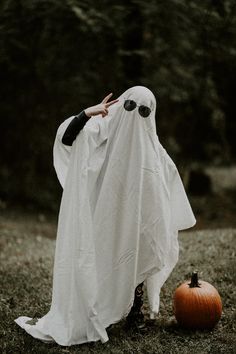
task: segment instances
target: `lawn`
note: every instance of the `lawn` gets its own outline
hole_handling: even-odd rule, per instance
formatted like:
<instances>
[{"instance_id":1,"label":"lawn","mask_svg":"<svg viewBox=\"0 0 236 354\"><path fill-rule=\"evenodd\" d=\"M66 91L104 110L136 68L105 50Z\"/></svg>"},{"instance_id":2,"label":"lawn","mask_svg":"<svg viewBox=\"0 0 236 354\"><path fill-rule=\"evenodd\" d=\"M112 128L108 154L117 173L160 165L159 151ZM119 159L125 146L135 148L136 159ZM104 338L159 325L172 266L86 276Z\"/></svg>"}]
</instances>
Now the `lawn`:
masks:
<instances>
[{"instance_id":1,"label":"lawn","mask_svg":"<svg viewBox=\"0 0 236 354\"><path fill-rule=\"evenodd\" d=\"M9 218L1 217L0 221L1 273L1 296L0 345L2 352L11 354L26 353L101 353L127 354L136 353L144 354L171 353L189 354L194 353L236 353L236 264L235 260L236 250L236 229L204 229L179 233L180 253L179 262L162 289L160 312L155 321L147 320L148 330L145 334L128 333L124 328L124 320L108 329L109 341L104 344L99 342L69 347L63 347L56 344L46 344L30 336L14 322L14 319L21 315L33 317L40 317L48 311L50 306L53 262L55 243L56 225L55 221L48 221L42 214L37 220L30 217ZM173 317L172 298L175 288L190 277L191 271L198 269L200 279L207 281L217 288L222 298L223 306L223 312L221 320L212 331L189 331L180 328ZM145 297L144 309L148 320L148 305Z\"/></svg>"}]
</instances>

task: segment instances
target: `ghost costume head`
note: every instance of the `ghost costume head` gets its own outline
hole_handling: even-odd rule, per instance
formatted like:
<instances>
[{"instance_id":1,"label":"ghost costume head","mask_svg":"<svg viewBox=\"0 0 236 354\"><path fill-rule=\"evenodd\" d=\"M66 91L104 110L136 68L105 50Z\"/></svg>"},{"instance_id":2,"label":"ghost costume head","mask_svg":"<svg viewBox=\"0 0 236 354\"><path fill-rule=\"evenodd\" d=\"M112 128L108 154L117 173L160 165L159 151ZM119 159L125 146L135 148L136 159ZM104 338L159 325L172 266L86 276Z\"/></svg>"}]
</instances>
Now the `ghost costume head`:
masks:
<instances>
[{"instance_id":1,"label":"ghost costume head","mask_svg":"<svg viewBox=\"0 0 236 354\"><path fill-rule=\"evenodd\" d=\"M134 128L138 126L145 130L150 130L156 131L155 113L156 111L156 101L155 97L151 91L147 88L142 86L136 86L127 90L118 98L120 102L110 107L109 116L114 118L115 117L119 117L115 119L119 121L122 126L124 124L126 131L130 127ZM127 111L124 107L124 102L127 100L131 100L137 104L136 108L132 109L131 111ZM148 107L151 113L146 117L144 117L139 112L140 106ZM129 118L129 121L126 120Z\"/></svg>"},{"instance_id":2,"label":"ghost costume head","mask_svg":"<svg viewBox=\"0 0 236 354\"><path fill-rule=\"evenodd\" d=\"M156 101L152 91L142 86L135 86L124 92L119 98L118 102L110 107L108 116L104 118L100 115L90 118L70 148L62 144L61 139L67 126L73 117L68 118L58 129L54 146L54 165L60 182L64 188L59 217L54 266L52 303L50 311L33 326L26 325L23 319L18 321L31 335L44 340L52 340L62 345L70 345L99 340L103 342L108 340L106 329L109 325L118 321L127 315L132 305L136 286L142 282L146 282L151 317L158 313L160 289L178 261L178 230L189 228L196 223L176 166L158 140L155 121Z\"/></svg>"}]
</instances>

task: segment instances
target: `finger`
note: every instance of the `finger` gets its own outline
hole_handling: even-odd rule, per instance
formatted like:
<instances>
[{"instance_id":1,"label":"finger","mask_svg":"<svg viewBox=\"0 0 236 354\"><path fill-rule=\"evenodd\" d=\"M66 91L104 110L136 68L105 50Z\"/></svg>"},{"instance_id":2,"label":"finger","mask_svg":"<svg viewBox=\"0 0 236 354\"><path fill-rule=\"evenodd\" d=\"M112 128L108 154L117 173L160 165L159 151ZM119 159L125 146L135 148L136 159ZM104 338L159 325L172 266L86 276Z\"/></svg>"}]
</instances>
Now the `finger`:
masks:
<instances>
[{"instance_id":1,"label":"finger","mask_svg":"<svg viewBox=\"0 0 236 354\"><path fill-rule=\"evenodd\" d=\"M119 101L120 100L116 99L107 103L105 103L105 105L107 108L114 104L115 103Z\"/></svg>"},{"instance_id":2,"label":"finger","mask_svg":"<svg viewBox=\"0 0 236 354\"><path fill-rule=\"evenodd\" d=\"M108 114L108 110L105 108L103 112L104 114Z\"/></svg>"},{"instance_id":3,"label":"finger","mask_svg":"<svg viewBox=\"0 0 236 354\"><path fill-rule=\"evenodd\" d=\"M101 103L106 103L110 98L113 94L114 93L111 93L105 97L102 101Z\"/></svg>"}]
</instances>

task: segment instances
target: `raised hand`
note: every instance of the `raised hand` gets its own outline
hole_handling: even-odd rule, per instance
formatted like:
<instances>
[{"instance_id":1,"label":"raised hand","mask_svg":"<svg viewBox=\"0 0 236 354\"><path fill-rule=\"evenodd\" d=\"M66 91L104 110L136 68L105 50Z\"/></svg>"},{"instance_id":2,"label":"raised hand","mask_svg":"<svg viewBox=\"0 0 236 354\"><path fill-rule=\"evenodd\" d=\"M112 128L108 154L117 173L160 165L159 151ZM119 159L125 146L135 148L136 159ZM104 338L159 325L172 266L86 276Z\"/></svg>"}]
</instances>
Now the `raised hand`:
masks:
<instances>
[{"instance_id":1,"label":"raised hand","mask_svg":"<svg viewBox=\"0 0 236 354\"><path fill-rule=\"evenodd\" d=\"M115 103L118 102L118 99L113 100L109 102L108 102L111 97L113 94L114 93L109 93L102 101L102 102L94 106L89 107L84 110L85 114L90 118L90 117L95 115L102 114L102 118L103 117L107 116L108 112L108 108Z\"/></svg>"}]
</instances>

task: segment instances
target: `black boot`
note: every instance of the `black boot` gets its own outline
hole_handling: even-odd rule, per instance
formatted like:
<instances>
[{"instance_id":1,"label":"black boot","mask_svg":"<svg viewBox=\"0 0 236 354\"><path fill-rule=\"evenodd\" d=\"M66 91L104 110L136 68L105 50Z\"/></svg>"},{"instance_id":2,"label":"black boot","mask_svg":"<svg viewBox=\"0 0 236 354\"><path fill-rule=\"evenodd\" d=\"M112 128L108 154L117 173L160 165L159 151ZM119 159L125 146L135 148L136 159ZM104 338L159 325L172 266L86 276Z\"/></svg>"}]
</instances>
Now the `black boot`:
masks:
<instances>
[{"instance_id":1,"label":"black boot","mask_svg":"<svg viewBox=\"0 0 236 354\"><path fill-rule=\"evenodd\" d=\"M126 320L126 327L127 329L131 329L136 331L141 332L145 331L146 329L144 318L144 315L141 310L143 303L143 282L136 287L135 292L135 296L133 305L130 312L127 317Z\"/></svg>"}]
</instances>

